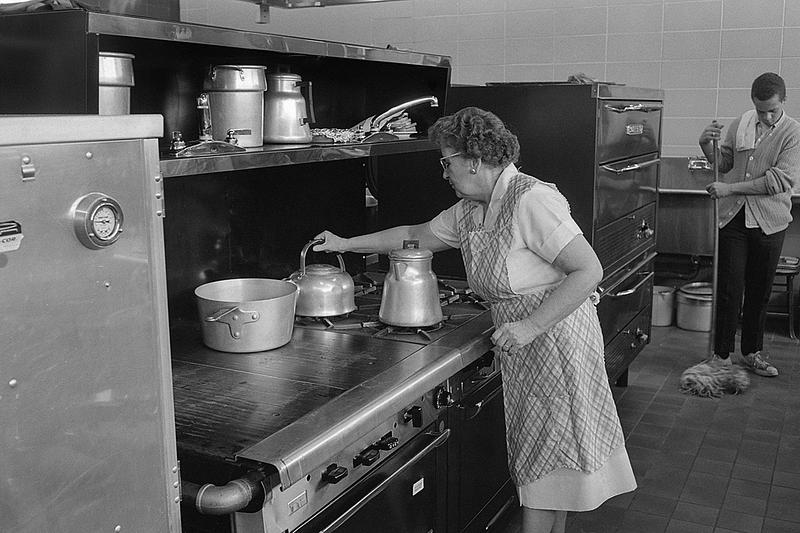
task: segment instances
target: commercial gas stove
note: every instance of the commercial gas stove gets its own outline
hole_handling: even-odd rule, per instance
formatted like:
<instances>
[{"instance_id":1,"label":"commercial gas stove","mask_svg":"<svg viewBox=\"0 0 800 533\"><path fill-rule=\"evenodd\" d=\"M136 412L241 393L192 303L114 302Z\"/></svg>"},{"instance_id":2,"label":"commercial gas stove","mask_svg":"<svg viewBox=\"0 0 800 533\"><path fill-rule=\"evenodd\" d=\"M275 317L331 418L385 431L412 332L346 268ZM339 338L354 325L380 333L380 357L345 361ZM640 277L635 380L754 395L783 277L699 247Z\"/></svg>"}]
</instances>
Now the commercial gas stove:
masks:
<instances>
[{"instance_id":1,"label":"commercial gas stove","mask_svg":"<svg viewBox=\"0 0 800 533\"><path fill-rule=\"evenodd\" d=\"M452 388L447 381L490 351L492 326L487 305L474 295L463 280L440 280L440 292L444 321L430 328L403 330L384 325L377 319L383 275L371 272L356 277L356 310L348 315L321 320L297 317L291 342L271 351L243 354L220 353L203 346L199 324L184 321L171 327L176 432L185 493L184 524L193 523L192 513L199 512L196 531L203 531L209 514L229 514L232 532L267 531L286 532L327 531L364 519L370 507L395 492L393 483L427 484L428 491L409 503L427 510L416 515L426 528L441 531L442 490L445 485L442 450L449 436L447 410L452 403ZM244 479L252 487L246 501L232 504L226 495Z\"/></svg>"}]
</instances>

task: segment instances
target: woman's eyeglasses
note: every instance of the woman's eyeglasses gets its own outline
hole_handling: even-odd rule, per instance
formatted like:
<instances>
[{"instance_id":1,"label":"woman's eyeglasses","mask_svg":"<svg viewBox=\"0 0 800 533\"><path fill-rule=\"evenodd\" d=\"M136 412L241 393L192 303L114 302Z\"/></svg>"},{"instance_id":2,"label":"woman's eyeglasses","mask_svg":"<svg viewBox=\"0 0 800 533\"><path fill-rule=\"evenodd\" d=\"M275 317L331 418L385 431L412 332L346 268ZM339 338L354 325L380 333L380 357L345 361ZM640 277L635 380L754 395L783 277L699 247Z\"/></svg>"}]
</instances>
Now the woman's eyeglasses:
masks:
<instances>
[{"instance_id":1,"label":"woman's eyeglasses","mask_svg":"<svg viewBox=\"0 0 800 533\"><path fill-rule=\"evenodd\" d=\"M449 167L451 163L448 159L456 156L461 155L461 152L457 152L450 155L439 158L440 165L441 165L444 171L446 171Z\"/></svg>"}]
</instances>

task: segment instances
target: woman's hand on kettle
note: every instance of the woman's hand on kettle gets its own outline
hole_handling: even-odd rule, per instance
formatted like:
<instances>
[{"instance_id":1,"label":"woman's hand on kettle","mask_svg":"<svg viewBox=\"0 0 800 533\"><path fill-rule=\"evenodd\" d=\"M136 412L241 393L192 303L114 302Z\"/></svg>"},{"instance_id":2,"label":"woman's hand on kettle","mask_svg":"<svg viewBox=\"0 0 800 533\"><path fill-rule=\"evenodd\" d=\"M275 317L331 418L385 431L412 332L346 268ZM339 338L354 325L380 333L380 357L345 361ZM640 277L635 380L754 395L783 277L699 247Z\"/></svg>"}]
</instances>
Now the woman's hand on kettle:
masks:
<instances>
[{"instance_id":1,"label":"woman's hand on kettle","mask_svg":"<svg viewBox=\"0 0 800 533\"><path fill-rule=\"evenodd\" d=\"M346 240L329 231L326 230L315 236L314 240L324 240L324 242L313 246L312 250L316 252L338 252L340 253L345 251L346 244Z\"/></svg>"},{"instance_id":2,"label":"woman's hand on kettle","mask_svg":"<svg viewBox=\"0 0 800 533\"><path fill-rule=\"evenodd\" d=\"M499 351L513 355L517 353L528 344L534 340L540 333L532 326L527 319L503 324L496 329L491 338L492 341Z\"/></svg>"}]
</instances>

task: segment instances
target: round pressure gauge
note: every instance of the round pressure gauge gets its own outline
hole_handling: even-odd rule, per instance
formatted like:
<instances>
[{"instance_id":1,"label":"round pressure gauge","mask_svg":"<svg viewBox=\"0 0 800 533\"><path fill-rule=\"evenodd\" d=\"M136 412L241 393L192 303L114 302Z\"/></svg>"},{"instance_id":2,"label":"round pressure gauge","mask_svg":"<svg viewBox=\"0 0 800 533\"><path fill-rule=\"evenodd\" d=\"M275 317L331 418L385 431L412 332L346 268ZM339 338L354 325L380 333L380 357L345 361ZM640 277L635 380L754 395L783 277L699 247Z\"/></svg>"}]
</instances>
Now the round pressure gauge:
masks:
<instances>
[{"instance_id":1,"label":"round pressure gauge","mask_svg":"<svg viewBox=\"0 0 800 533\"><path fill-rule=\"evenodd\" d=\"M92 249L101 249L114 243L121 235L123 224L123 215L121 206L116 200L102 193L90 193L77 200L73 209L73 222L76 235L80 242L85 246Z\"/></svg>"}]
</instances>

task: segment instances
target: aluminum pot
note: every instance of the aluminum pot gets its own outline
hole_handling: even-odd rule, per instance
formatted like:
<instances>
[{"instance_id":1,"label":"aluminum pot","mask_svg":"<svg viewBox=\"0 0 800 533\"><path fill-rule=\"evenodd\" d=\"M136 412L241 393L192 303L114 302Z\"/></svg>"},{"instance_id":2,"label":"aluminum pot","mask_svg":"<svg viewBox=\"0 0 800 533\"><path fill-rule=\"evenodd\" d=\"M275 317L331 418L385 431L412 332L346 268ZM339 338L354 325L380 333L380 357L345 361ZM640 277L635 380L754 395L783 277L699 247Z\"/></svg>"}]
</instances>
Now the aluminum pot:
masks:
<instances>
[{"instance_id":1,"label":"aluminum pot","mask_svg":"<svg viewBox=\"0 0 800 533\"><path fill-rule=\"evenodd\" d=\"M196 287L195 292L202 329L203 341L206 346L219 351L237 353L257 352L277 348L289 342L293 333L295 309L298 291L297 286L289 281L258 278L239 278L212 282Z\"/></svg>"},{"instance_id":2,"label":"aluminum pot","mask_svg":"<svg viewBox=\"0 0 800 533\"><path fill-rule=\"evenodd\" d=\"M694 331L711 331L713 297L712 288L712 283L702 282L687 283L679 288L677 295L677 326L682 329Z\"/></svg>"},{"instance_id":3,"label":"aluminum pot","mask_svg":"<svg viewBox=\"0 0 800 533\"><path fill-rule=\"evenodd\" d=\"M229 130L234 130L240 147L258 147L263 145L264 92L267 88L264 66L252 65L217 65L210 68L203 85L204 91L208 94L211 118L212 134L214 140L222 141L227 138Z\"/></svg>"},{"instance_id":4,"label":"aluminum pot","mask_svg":"<svg viewBox=\"0 0 800 533\"><path fill-rule=\"evenodd\" d=\"M379 314L380 320L389 325L405 327L422 327L435 325L444 320L439 297L438 280L431 267L433 253L429 250L419 249L416 241L405 241L402 249L392 251L389 256L390 262L384 285Z\"/></svg>"},{"instance_id":5,"label":"aluminum pot","mask_svg":"<svg viewBox=\"0 0 800 533\"><path fill-rule=\"evenodd\" d=\"M134 84L133 54L100 51L99 56L99 70L98 115L126 115L130 113L130 91Z\"/></svg>"},{"instance_id":6,"label":"aluminum pot","mask_svg":"<svg viewBox=\"0 0 800 533\"><path fill-rule=\"evenodd\" d=\"M300 255L300 269L292 274L288 279L297 285L299 291L295 313L300 316L315 317L326 317L342 315L352 312L356 308L354 300L354 282L351 276L346 272L342 255L338 253L339 268L325 264L318 264L306 265L306 255L309 248L314 245L324 243L323 238L311 241L304 246Z\"/></svg>"}]
</instances>

